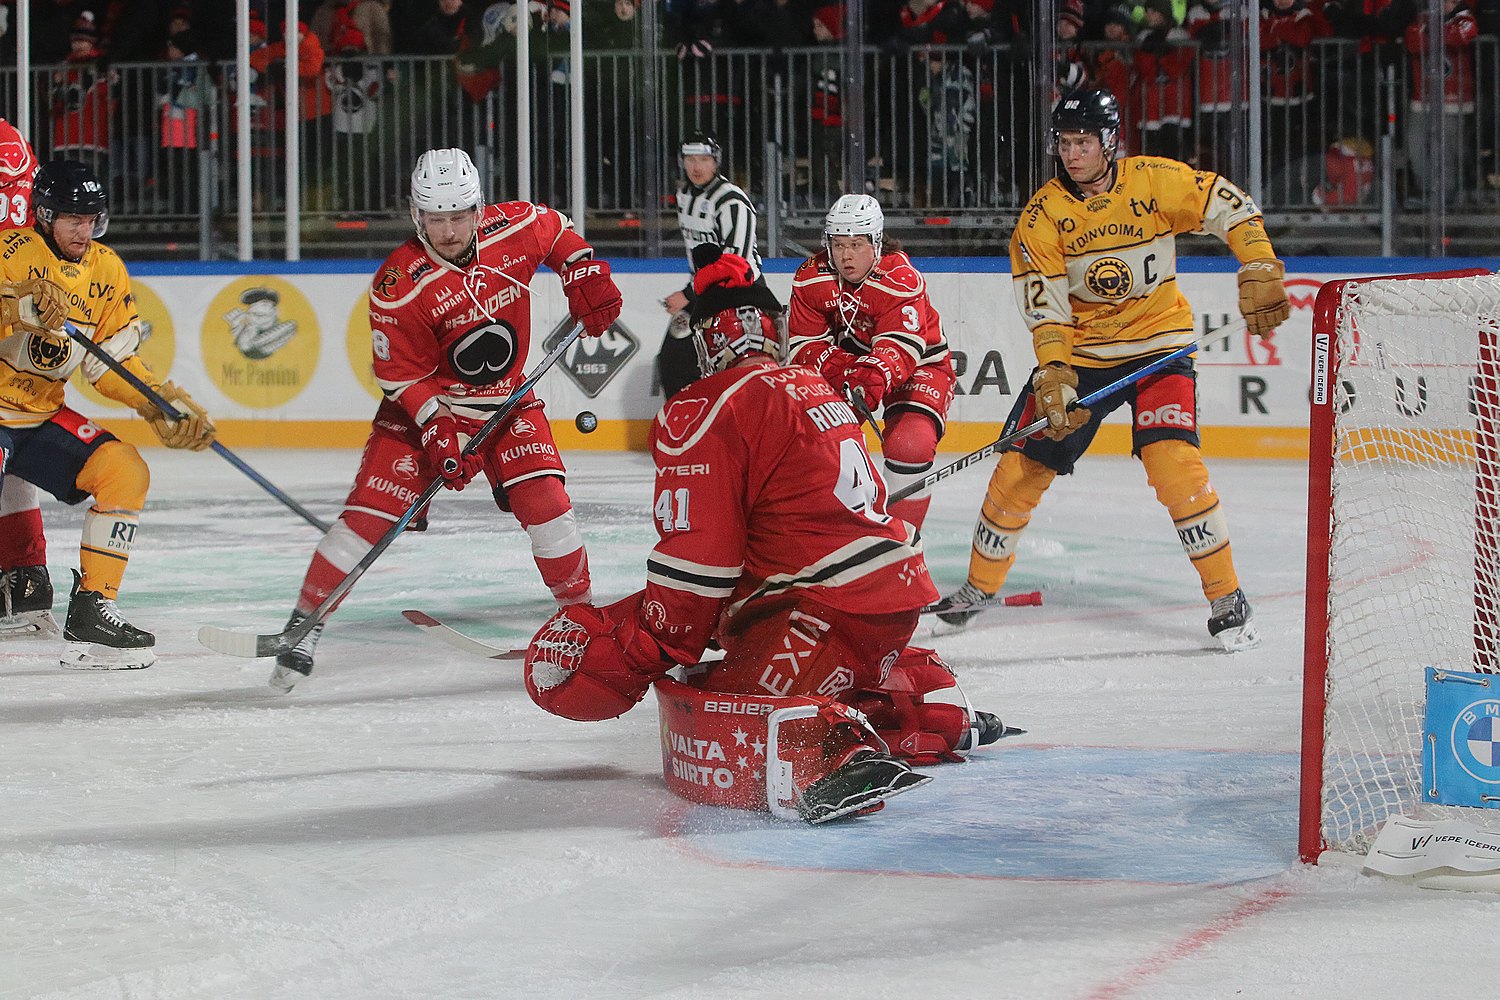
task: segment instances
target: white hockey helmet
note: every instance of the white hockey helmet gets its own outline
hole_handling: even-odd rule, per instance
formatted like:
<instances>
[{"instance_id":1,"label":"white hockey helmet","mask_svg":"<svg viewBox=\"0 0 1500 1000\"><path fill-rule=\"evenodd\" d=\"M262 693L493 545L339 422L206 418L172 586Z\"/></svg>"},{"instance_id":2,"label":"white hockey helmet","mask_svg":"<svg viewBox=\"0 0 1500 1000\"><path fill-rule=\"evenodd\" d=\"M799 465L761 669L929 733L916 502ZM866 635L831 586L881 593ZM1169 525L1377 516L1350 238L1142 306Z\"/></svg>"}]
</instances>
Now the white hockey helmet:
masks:
<instances>
[{"instance_id":1,"label":"white hockey helmet","mask_svg":"<svg viewBox=\"0 0 1500 1000\"><path fill-rule=\"evenodd\" d=\"M865 194L846 194L837 199L826 215L823 236L823 246L831 251L831 238L835 236L867 236L875 248L877 260L881 254L883 245L883 213L877 200L872 196Z\"/></svg>"},{"instance_id":2,"label":"white hockey helmet","mask_svg":"<svg viewBox=\"0 0 1500 1000\"><path fill-rule=\"evenodd\" d=\"M460 148L431 149L419 157L411 177L411 208L413 221L420 233L422 229L420 212L452 212L473 209L478 212L482 205L483 198L479 174L468 154Z\"/></svg>"}]
</instances>

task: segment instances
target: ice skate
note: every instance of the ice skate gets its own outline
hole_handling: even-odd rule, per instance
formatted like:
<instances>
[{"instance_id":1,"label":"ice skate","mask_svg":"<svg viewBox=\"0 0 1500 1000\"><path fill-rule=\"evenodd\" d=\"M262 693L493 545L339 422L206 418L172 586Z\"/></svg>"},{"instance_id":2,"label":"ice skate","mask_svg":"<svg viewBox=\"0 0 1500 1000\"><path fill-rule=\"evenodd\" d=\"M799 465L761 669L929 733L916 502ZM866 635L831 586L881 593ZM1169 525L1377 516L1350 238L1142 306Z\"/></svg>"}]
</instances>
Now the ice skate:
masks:
<instances>
[{"instance_id":1,"label":"ice skate","mask_svg":"<svg viewBox=\"0 0 1500 1000\"><path fill-rule=\"evenodd\" d=\"M888 798L929 782L932 778L917 773L909 765L886 754L867 749L855 752L848 761L826 776L810 784L797 801L796 809L808 824L818 825L852 813L876 810Z\"/></svg>"},{"instance_id":2,"label":"ice skate","mask_svg":"<svg viewBox=\"0 0 1500 1000\"><path fill-rule=\"evenodd\" d=\"M61 659L61 666L72 669L115 670L148 668L155 662L154 635L132 625L121 616L113 600L100 593L81 589L81 576L75 569L73 586L63 636L68 645Z\"/></svg>"},{"instance_id":3,"label":"ice skate","mask_svg":"<svg viewBox=\"0 0 1500 1000\"><path fill-rule=\"evenodd\" d=\"M289 693L296 684L311 673L314 664L313 653L326 622L319 622L291 649L278 655L276 659L276 666L267 685L283 693ZM307 616L293 611L285 630L293 630L304 621Z\"/></svg>"},{"instance_id":4,"label":"ice skate","mask_svg":"<svg viewBox=\"0 0 1500 1000\"><path fill-rule=\"evenodd\" d=\"M0 639L28 637L56 638L61 636L61 631L52 613L54 593L47 569L44 565L18 567L0 574Z\"/></svg>"},{"instance_id":5,"label":"ice skate","mask_svg":"<svg viewBox=\"0 0 1500 1000\"><path fill-rule=\"evenodd\" d=\"M963 627L974 617L981 612L979 610L965 607L995 596L986 593L967 581L959 590L938 602L936 614L940 621L952 626ZM944 610L944 606L952 608L952 610Z\"/></svg>"},{"instance_id":6,"label":"ice skate","mask_svg":"<svg viewBox=\"0 0 1500 1000\"><path fill-rule=\"evenodd\" d=\"M960 736L955 750L962 752L970 751L969 742L973 731L978 730L978 747L988 746L1007 736L1020 734L1025 731L1006 726L998 716L992 713L975 710L974 715L974 723L970 730L965 730Z\"/></svg>"},{"instance_id":7,"label":"ice skate","mask_svg":"<svg viewBox=\"0 0 1500 1000\"><path fill-rule=\"evenodd\" d=\"M1211 613L1207 625L1210 635L1218 639L1227 652L1237 652L1254 648L1260 644L1260 638L1251 608L1241 588L1211 602Z\"/></svg>"}]
</instances>

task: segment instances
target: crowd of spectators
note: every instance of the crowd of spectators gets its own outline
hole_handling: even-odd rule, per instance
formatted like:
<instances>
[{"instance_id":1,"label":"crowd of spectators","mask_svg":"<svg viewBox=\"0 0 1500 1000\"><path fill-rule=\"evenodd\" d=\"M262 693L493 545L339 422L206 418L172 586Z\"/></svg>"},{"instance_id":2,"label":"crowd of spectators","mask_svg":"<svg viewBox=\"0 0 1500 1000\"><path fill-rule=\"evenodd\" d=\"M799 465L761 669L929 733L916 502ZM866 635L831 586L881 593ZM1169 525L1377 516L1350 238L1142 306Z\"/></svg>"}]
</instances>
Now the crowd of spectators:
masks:
<instances>
[{"instance_id":1,"label":"crowd of spectators","mask_svg":"<svg viewBox=\"0 0 1500 1000\"><path fill-rule=\"evenodd\" d=\"M1422 199L1439 181L1449 190L1500 185L1495 81L1476 81L1475 39L1500 33L1500 0L1261 0L1259 26L1265 130L1269 161L1283 168L1270 185L1291 188L1296 165L1315 162L1313 198L1328 207L1358 203L1370 197L1372 152L1384 114L1376 108L1381 73L1393 66L1402 80L1401 135L1413 198ZM32 63L54 67L46 112L51 151L89 160L120 187L145 178L151 154L185 175L205 132L204 110L226 84L235 40L234 5L226 0L32 0ZM574 3L585 3L589 50L637 50L642 43L638 0L305 0L296 6L303 144L324 160L358 162L377 117L381 92L396 82L395 58L411 55L448 57L459 88L475 104L501 89L514 57L513 35L524 22L533 34L540 123L565 110L567 36ZM912 99L897 111L916 123L900 138L918 151L922 183L942 185L946 204L968 204L1013 194L1006 169L976 136L983 122L1012 129L1030 109L1029 42L1037 28L1033 5L1017 0L869 0L866 38L905 76ZM1110 87L1122 101L1125 149L1181 158L1210 168L1227 166L1236 109L1244 107L1246 81L1236 95L1223 0L1061 0L1053 26L1058 52L1055 92L1095 83ZM756 101L730 73L705 72L728 49L829 49L827 59L802 62L814 157L837 160L841 123L839 55L846 10L838 0L661 0L662 43L695 74L681 94L684 119L717 131ZM287 0L251 0L252 126L270 149L288 124L278 118ZM118 65L167 63L152 79L155 121L147 136L136 115L122 115ZM1441 5L1445 59L1441 97L1429 93L1422 69L1432 3ZM15 59L15 0L0 0L0 61ZM1444 137L1442 158L1427 147L1434 133ZM181 194L175 207L192 211L192 194ZM601 115L605 133L616 123Z\"/></svg>"}]
</instances>

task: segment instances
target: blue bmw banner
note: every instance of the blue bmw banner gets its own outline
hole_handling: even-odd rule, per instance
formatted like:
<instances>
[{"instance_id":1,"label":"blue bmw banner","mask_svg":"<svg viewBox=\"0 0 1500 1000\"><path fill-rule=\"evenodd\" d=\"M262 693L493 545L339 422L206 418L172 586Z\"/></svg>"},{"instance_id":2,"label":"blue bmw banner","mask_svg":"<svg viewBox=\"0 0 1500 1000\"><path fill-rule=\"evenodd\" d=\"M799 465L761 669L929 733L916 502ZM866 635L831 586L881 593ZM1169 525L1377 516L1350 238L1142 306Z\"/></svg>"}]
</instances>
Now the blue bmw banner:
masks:
<instances>
[{"instance_id":1,"label":"blue bmw banner","mask_svg":"<svg viewBox=\"0 0 1500 1000\"><path fill-rule=\"evenodd\" d=\"M1500 807L1500 675L1450 671L1426 667L1426 711L1423 750L1424 801L1452 805L1493 808Z\"/></svg>"}]
</instances>

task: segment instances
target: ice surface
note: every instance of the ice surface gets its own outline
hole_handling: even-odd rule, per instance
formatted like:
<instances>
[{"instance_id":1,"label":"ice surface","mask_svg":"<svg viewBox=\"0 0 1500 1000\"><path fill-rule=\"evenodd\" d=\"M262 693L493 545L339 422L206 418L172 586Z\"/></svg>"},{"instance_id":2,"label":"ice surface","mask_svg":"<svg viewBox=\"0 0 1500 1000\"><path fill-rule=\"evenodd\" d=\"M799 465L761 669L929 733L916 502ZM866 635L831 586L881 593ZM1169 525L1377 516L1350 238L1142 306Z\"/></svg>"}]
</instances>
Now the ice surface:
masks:
<instances>
[{"instance_id":1,"label":"ice surface","mask_svg":"<svg viewBox=\"0 0 1500 1000\"><path fill-rule=\"evenodd\" d=\"M362 580L324 635L314 675L286 697L265 687L271 663L215 656L193 639L199 624L275 632L284 623L317 534L213 455L150 452L154 487L119 607L159 635L160 662L146 672L82 674L57 668L58 645L32 640L0 645L0 996L78 998L509 998L970 997L1054 1000L1451 996L1494 989L1486 945L1500 930L1500 900L1427 892L1295 862L1306 473L1295 463L1209 461L1233 528L1237 563L1266 643L1233 657L1211 647L1196 581L1136 462L1093 456L1050 491L1024 540L1010 590L1043 590L1045 606L990 611L965 630L932 636L976 704L1027 730L864 819L817 829L685 804L664 791L653 700L616 722L582 725L546 716L526 699L516 664L474 659L424 637L398 614L417 607L500 644L522 644L550 610L520 529L479 488L438 498L429 532L400 539ZM602 600L638 589L651 540L649 464L643 456L575 453L571 484ZM941 590L960 584L985 473L975 469L940 485L924 536ZM355 453L243 452L253 465L320 515L333 517L357 460ZM48 502L51 570L65 592L81 512Z\"/></svg>"}]
</instances>

